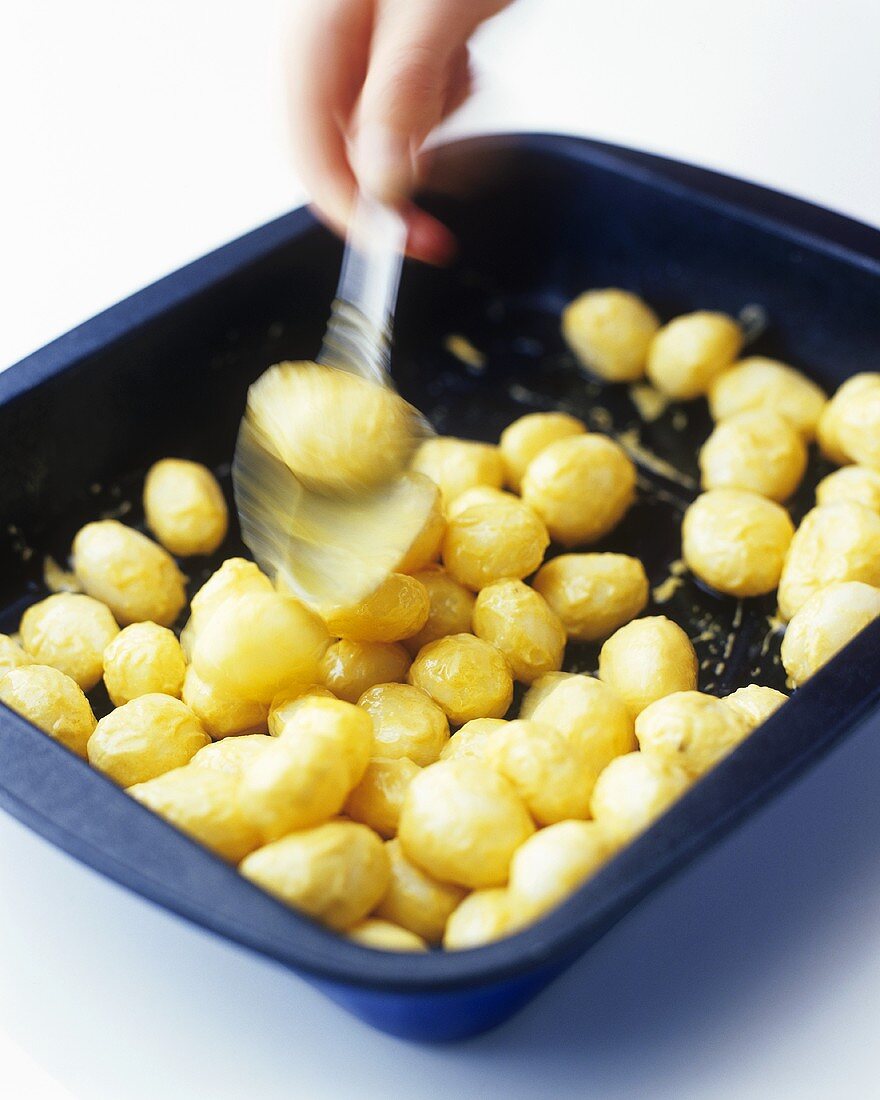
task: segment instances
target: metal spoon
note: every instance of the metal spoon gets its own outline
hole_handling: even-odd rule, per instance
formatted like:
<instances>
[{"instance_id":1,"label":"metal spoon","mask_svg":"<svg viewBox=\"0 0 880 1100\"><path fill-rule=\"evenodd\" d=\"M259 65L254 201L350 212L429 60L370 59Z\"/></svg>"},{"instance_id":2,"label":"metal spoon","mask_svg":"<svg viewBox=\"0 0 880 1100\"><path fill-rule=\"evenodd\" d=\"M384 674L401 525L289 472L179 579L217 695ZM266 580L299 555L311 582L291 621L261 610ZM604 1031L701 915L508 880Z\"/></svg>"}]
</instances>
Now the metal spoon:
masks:
<instances>
[{"instance_id":1,"label":"metal spoon","mask_svg":"<svg viewBox=\"0 0 880 1100\"><path fill-rule=\"evenodd\" d=\"M243 537L259 566L281 585L317 610L353 605L375 590L401 559L424 524L433 505L435 490L424 478L403 472L367 494L329 493L304 484L285 463L255 415L250 399L237 440L232 477ZM361 194L347 241L337 293L318 362L334 369L347 371L380 386L391 387L388 371L391 327L401 272L406 229L400 215ZM432 432L415 408L408 424L414 439Z\"/></svg>"}]
</instances>

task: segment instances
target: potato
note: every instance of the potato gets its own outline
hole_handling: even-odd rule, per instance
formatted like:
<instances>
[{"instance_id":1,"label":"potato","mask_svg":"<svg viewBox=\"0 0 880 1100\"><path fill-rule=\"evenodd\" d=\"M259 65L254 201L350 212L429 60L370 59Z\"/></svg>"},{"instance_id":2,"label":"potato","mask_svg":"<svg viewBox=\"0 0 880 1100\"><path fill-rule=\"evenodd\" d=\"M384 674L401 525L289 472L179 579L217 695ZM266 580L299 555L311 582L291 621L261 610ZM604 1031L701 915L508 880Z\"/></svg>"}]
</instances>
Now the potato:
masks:
<instances>
[{"instance_id":1,"label":"potato","mask_svg":"<svg viewBox=\"0 0 880 1100\"><path fill-rule=\"evenodd\" d=\"M712 416L717 421L753 409L771 409L786 419L808 443L814 438L818 422L827 400L826 395L822 389L799 371L780 361L760 356L753 356L741 360L715 378L709 389L709 403Z\"/></svg>"},{"instance_id":2,"label":"potato","mask_svg":"<svg viewBox=\"0 0 880 1100\"><path fill-rule=\"evenodd\" d=\"M280 692L273 697L268 713L268 730L270 735L279 736L294 714L311 699L316 697L325 698L336 698L325 686L317 684L297 684Z\"/></svg>"},{"instance_id":3,"label":"potato","mask_svg":"<svg viewBox=\"0 0 880 1100\"><path fill-rule=\"evenodd\" d=\"M807 449L802 437L794 426L771 409L755 409L733 415L719 422L701 450L699 458L703 489L730 488L751 491L778 502L786 501L797 489L805 473L807 461Z\"/></svg>"},{"instance_id":4,"label":"potato","mask_svg":"<svg viewBox=\"0 0 880 1100\"><path fill-rule=\"evenodd\" d=\"M493 735L509 723L503 719L483 718L485 719L473 719L461 726L445 745L440 755L440 760L453 759L463 756L470 757L485 761Z\"/></svg>"},{"instance_id":5,"label":"potato","mask_svg":"<svg viewBox=\"0 0 880 1100\"><path fill-rule=\"evenodd\" d=\"M478 595L473 615L473 628L475 635L494 646L506 659L515 679L526 684L551 671L561 668L566 641L566 632L561 622L538 592L518 580L503 580L483 588Z\"/></svg>"},{"instance_id":6,"label":"potato","mask_svg":"<svg viewBox=\"0 0 880 1100\"><path fill-rule=\"evenodd\" d=\"M475 760L461 758L437 762L424 769L411 781L405 797L399 824L399 836L405 856L434 878L472 888L501 885L507 881L508 869L513 852L535 829L525 807L511 784L490 767Z\"/></svg>"},{"instance_id":7,"label":"potato","mask_svg":"<svg viewBox=\"0 0 880 1100\"><path fill-rule=\"evenodd\" d=\"M108 606L117 622L124 626L135 622L152 621L162 626L171 626L186 603L183 575L167 551L137 531L114 520L102 520L85 525L76 535L73 545L73 569L84 592Z\"/></svg>"},{"instance_id":8,"label":"potato","mask_svg":"<svg viewBox=\"0 0 880 1100\"><path fill-rule=\"evenodd\" d=\"M241 698L203 680L191 665L186 671L181 696L183 701L194 713L209 736L215 739L266 732L270 706L264 703Z\"/></svg>"},{"instance_id":9,"label":"potato","mask_svg":"<svg viewBox=\"0 0 880 1100\"><path fill-rule=\"evenodd\" d=\"M444 506L466 490L479 485L501 488L504 477L504 469L501 455L497 447L490 444L441 436L426 440L420 445L413 462L413 469L426 475L439 486Z\"/></svg>"},{"instance_id":10,"label":"potato","mask_svg":"<svg viewBox=\"0 0 880 1100\"><path fill-rule=\"evenodd\" d=\"M12 669L36 663L32 657L26 653L19 643L8 635L0 634L0 678Z\"/></svg>"},{"instance_id":11,"label":"potato","mask_svg":"<svg viewBox=\"0 0 880 1100\"><path fill-rule=\"evenodd\" d=\"M880 586L880 516L854 502L840 502L816 507L804 517L792 540L779 583L778 597L780 614L783 619L790 620L797 610L815 593L833 583L844 581L860 581L869 585Z\"/></svg>"},{"instance_id":12,"label":"potato","mask_svg":"<svg viewBox=\"0 0 880 1100\"><path fill-rule=\"evenodd\" d=\"M606 862L610 854L606 837L596 821L564 820L540 830L522 844L511 860L509 890L510 895L524 911L536 918L559 905Z\"/></svg>"},{"instance_id":13,"label":"potato","mask_svg":"<svg viewBox=\"0 0 880 1100\"><path fill-rule=\"evenodd\" d=\"M275 743L275 739L265 734L248 734L246 735L224 737L205 746L192 757L187 767L220 771L239 778L248 765L267 748Z\"/></svg>"},{"instance_id":14,"label":"potato","mask_svg":"<svg viewBox=\"0 0 880 1100\"><path fill-rule=\"evenodd\" d=\"M179 699L159 694L147 694L136 698L113 711L99 721L88 741L88 758L91 765L125 788L149 780L188 763L197 751L209 743L210 739L193 712Z\"/></svg>"},{"instance_id":15,"label":"potato","mask_svg":"<svg viewBox=\"0 0 880 1100\"><path fill-rule=\"evenodd\" d=\"M619 847L631 840L642 832L688 789L693 781L686 769L659 756L641 752L633 752L616 758L610 763L600 776L593 791L591 802L592 815L612 848Z\"/></svg>"},{"instance_id":16,"label":"potato","mask_svg":"<svg viewBox=\"0 0 880 1100\"><path fill-rule=\"evenodd\" d=\"M387 842L385 846L390 866L390 879L388 888L375 910L375 916L391 921L412 932L431 944L438 943L442 938L448 917L466 895L461 887L435 880L406 857L398 838Z\"/></svg>"},{"instance_id":17,"label":"potato","mask_svg":"<svg viewBox=\"0 0 880 1100\"><path fill-rule=\"evenodd\" d=\"M880 515L880 471L857 465L849 465L835 471L828 475L819 482L816 489L816 505L823 505L847 501L863 505Z\"/></svg>"},{"instance_id":18,"label":"potato","mask_svg":"<svg viewBox=\"0 0 880 1100\"><path fill-rule=\"evenodd\" d=\"M120 706L141 695L157 693L179 698L182 692L186 670L186 660L179 642L171 630L150 622L129 625L116 635L103 652L103 668L105 685L109 696L115 706Z\"/></svg>"},{"instance_id":19,"label":"potato","mask_svg":"<svg viewBox=\"0 0 880 1100\"><path fill-rule=\"evenodd\" d=\"M736 597L753 597L773 591L779 583L785 561L794 533L794 525L784 508L758 494L734 489L712 489L699 496L686 510L682 530L683 558L693 573L716 590Z\"/></svg>"},{"instance_id":20,"label":"potato","mask_svg":"<svg viewBox=\"0 0 880 1100\"><path fill-rule=\"evenodd\" d=\"M162 774L148 781L129 787L128 794L225 859L236 863L261 844L260 834L242 813L235 800L238 778L228 771L187 765Z\"/></svg>"},{"instance_id":21,"label":"potato","mask_svg":"<svg viewBox=\"0 0 880 1100\"><path fill-rule=\"evenodd\" d=\"M406 756L393 758L375 757L371 759L360 781L350 793L344 806L344 811L351 819L367 825L384 838L396 837L403 800L410 783L421 768Z\"/></svg>"},{"instance_id":22,"label":"potato","mask_svg":"<svg viewBox=\"0 0 880 1100\"><path fill-rule=\"evenodd\" d=\"M101 678L103 671L103 652L119 633L119 628L109 609L102 603L86 595L63 592L52 595L28 608L21 619L20 632L24 649L38 664L53 666L73 678L84 691L90 691Z\"/></svg>"},{"instance_id":23,"label":"potato","mask_svg":"<svg viewBox=\"0 0 880 1100\"><path fill-rule=\"evenodd\" d=\"M460 950L477 947L512 934L518 927L512 904L513 899L505 888L489 888L477 890L467 896L449 917L443 939L443 947L447 950Z\"/></svg>"},{"instance_id":24,"label":"potato","mask_svg":"<svg viewBox=\"0 0 880 1100\"><path fill-rule=\"evenodd\" d=\"M322 658L318 677L334 696L351 703L356 703L363 693L376 684L404 681L410 666L410 657L401 644L395 644L341 640L329 647Z\"/></svg>"},{"instance_id":25,"label":"potato","mask_svg":"<svg viewBox=\"0 0 880 1100\"><path fill-rule=\"evenodd\" d=\"M819 423L818 437L821 448L828 457L839 464L853 462L880 471L880 372L864 372L850 377L837 391L825 408Z\"/></svg>"},{"instance_id":26,"label":"potato","mask_svg":"<svg viewBox=\"0 0 880 1100\"><path fill-rule=\"evenodd\" d=\"M654 337L649 347L647 361L647 376L656 388L673 399L689 400L707 393L714 380L733 363L742 346L742 331L734 319L721 312L699 311L678 317L663 326Z\"/></svg>"},{"instance_id":27,"label":"potato","mask_svg":"<svg viewBox=\"0 0 880 1100\"><path fill-rule=\"evenodd\" d=\"M595 542L611 531L621 520L633 501L635 493L636 472L633 464L619 444L600 434L576 435L551 444L538 454L526 470L522 483L522 499L544 522L551 537L565 546Z\"/></svg>"},{"instance_id":28,"label":"potato","mask_svg":"<svg viewBox=\"0 0 880 1100\"><path fill-rule=\"evenodd\" d=\"M513 698L513 681L507 662L495 647L469 634L459 634L440 639L426 646L419 652L408 673L409 682L425 691L443 710L452 724L461 725L477 717L501 718L507 711Z\"/></svg>"},{"instance_id":29,"label":"potato","mask_svg":"<svg viewBox=\"0 0 880 1100\"><path fill-rule=\"evenodd\" d=\"M567 305L562 316L563 335L581 363L599 377L612 382L632 382L644 376L649 347L660 326L657 316L636 294L625 290L610 288L585 292Z\"/></svg>"},{"instance_id":30,"label":"potato","mask_svg":"<svg viewBox=\"0 0 880 1100\"><path fill-rule=\"evenodd\" d=\"M643 565L637 558L615 553L562 554L543 565L534 578L533 585L560 619L570 640L581 642L602 640L641 613L648 601L649 585Z\"/></svg>"},{"instance_id":31,"label":"potato","mask_svg":"<svg viewBox=\"0 0 880 1100\"><path fill-rule=\"evenodd\" d=\"M605 642L600 653L599 677L616 691L634 717L656 700L678 691L694 690L697 686L698 662L693 646L684 631L675 623L662 615L635 620L618 630Z\"/></svg>"},{"instance_id":32,"label":"potato","mask_svg":"<svg viewBox=\"0 0 880 1100\"><path fill-rule=\"evenodd\" d=\"M665 696L646 707L635 719L635 732L642 752L662 758L669 763L679 765L695 777L704 774L748 736L753 726L743 715L720 699L697 691L681 691Z\"/></svg>"},{"instance_id":33,"label":"potato","mask_svg":"<svg viewBox=\"0 0 880 1100\"><path fill-rule=\"evenodd\" d=\"M412 685L391 683L373 686L360 698L358 705L372 717L373 729L371 755L375 757L394 758L407 757L419 766L425 766L436 761L449 738L449 725L444 711L421 689Z\"/></svg>"},{"instance_id":34,"label":"potato","mask_svg":"<svg viewBox=\"0 0 880 1100\"><path fill-rule=\"evenodd\" d=\"M168 458L155 463L148 472L144 485L143 502L147 525L161 544L171 553L178 556L206 555L215 552L225 538L228 527L228 510L221 487L210 470L198 462Z\"/></svg>"},{"instance_id":35,"label":"potato","mask_svg":"<svg viewBox=\"0 0 880 1100\"><path fill-rule=\"evenodd\" d=\"M750 684L724 697L724 703L733 708L746 719L752 729L756 728L774 713L788 698L784 693L772 688L755 684Z\"/></svg>"},{"instance_id":36,"label":"potato","mask_svg":"<svg viewBox=\"0 0 880 1100\"><path fill-rule=\"evenodd\" d=\"M96 727L96 720L89 703L78 684L71 678L54 667L31 664L9 669L0 680L0 700L69 750L82 757L86 757L88 741Z\"/></svg>"},{"instance_id":37,"label":"potato","mask_svg":"<svg viewBox=\"0 0 880 1100\"><path fill-rule=\"evenodd\" d=\"M251 853L242 862L239 869L243 875L285 903L338 931L349 929L367 916L386 892L390 875L388 858L380 837L364 825L345 821L332 821L316 827L292 833Z\"/></svg>"},{"instance_id":38,"label":"potato","mask_svg":"<svg viewBox=\"0 0 880 1100\"><path fill-rule=\"evenodd\" d=\"M849 581L832 584L817 591L795 612L789 624L782 642L781 656L786 672L794 685L799 686L813 675L871 622L880 615L880 589L857 581Z\"/></svg>"},{"instance_id":39,"label":"potato","mask_svg":"<svg viewBox=\"0 0 880 1100\"><path fill-rule=\"evenodd\" d=\"M412 575L426 569L438 560L446 525L439 487L433 485L433 502L430 507L425 522L396 568L397 573ZM413 474L411 477L428 480L425 475Z\"/></svg>"},{"instance_id":40,"label":"potato","mask_svg":"<svg viewBox=\"0 0 880 1100\"><path fill-rule=\"evenodd\" d=\"M449 575L466 587L477 590L504 578L521 579L534 571L540 564L549 541L547 529L531 509L518 502L499 501L494 503L474 505L457 514L449 521L444 539L442 553L443 563Z\"/></svg>"},{"instance_id":41,"label":"potato","mask_svg":"<svg viewBox=\"0 0 880 1100\"><path fill-rule=\"evenodd\" d=\"M364 920L353 926L346 934L349 939L360 944L377 950L418 952L427 950L427 946L423 940L413 933L399 926L384 920L372 918Z\"/></svg>"},{"instance_id":42,"label":"potato","mask_svg":"<svg viewBox=\"0 0 880 1100\"><path fill-rule=\"evenodd\" d=\"M428 643L451 634L467 633L471 631L472 617L475 600L473 593L443 570L438 567L430 570L417 573L413 576L425 587L429 598L429 614L424 626L415 634L403 641L406 648L413 656Z\"/></svg>"},{"instance_id":43,"label":"potato","mask_svg":"<svg viewBox=\"0 0 880 1100\"><path fill-rule=\"evenodd\" d=\"M560 412L536 413L525 415L512 422L501 434L499 446L504 466L506 484L514 490L519 492L522 479L529 464L546 446L561 439L587 433L586 425L576 417Z\"/></svg>"}]
</instances>

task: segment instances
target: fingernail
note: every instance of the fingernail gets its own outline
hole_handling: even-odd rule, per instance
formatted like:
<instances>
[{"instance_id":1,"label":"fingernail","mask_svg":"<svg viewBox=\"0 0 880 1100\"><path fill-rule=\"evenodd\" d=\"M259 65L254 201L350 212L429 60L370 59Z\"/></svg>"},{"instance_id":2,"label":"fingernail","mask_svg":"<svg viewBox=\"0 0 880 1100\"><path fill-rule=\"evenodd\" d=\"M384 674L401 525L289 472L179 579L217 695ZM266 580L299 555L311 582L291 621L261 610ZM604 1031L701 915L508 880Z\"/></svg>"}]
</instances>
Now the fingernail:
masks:
<instances>
[{"instance_id":1,"label":"fingernail","mask_svg":"<svg viewBox=\"0 0 880 1100\"><path fill-rule=\"evenodd\" d=\"M447 228L433 218L423 214L413 216L410 221L406 248L409 255L424 262L440 266L448 264L455 256L457 249L455 237Z\"/></svg>"},{"instance_id":2,"label":"fingernail","mask_svg":"<svg viewBox=\"0 0 880 1100\"><path fill-rule=\"evenodd\" d=\"M409 144L404 138L383 126L368 125L359 131L355 145L354 167L360 186L380 201L389 203L396 202L408 196L413 188L415 173L415 164Z\"/></svg>"}]
</instances>

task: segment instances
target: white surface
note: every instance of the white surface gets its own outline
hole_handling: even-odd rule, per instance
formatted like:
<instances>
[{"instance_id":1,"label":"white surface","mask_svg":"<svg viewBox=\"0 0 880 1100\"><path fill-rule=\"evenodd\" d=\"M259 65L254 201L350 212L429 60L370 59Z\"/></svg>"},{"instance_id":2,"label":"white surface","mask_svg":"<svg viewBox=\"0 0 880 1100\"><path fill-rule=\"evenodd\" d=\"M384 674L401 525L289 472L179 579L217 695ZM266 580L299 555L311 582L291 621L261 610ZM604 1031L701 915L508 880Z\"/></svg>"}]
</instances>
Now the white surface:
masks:
<instances>
[{"instance_id":1,"label":"white surface","mask_svg":"<svg viewBox=\"0 0 880 1100\"><path fill-rule=\"evenodd\" d=\"M877 796L880 749L875 733L855 738L784 798L637 912L514 1022L489 1036L456 1048L419 1049L370 1032L283 971L186 926L84 869L0 815L0 1092L18 1098L289 1097L460 1096L844 1097L866 1095L877 1074L876 1024L880 1010L880 803ZM140 286L302 200L288 157L277 45L285 3L236 4L167 0L146 3L7 1L0 10L0 364L7 364ZM630 0L527 0L480 35L476 51L486 73L483 91L454 128L565 129L660 151L759 180L880 224L880 79L876 62L880 8L871 0L809 5L793 0L742 0L735 6L683 0L652 4Z\"/></svg>"}]
</instances>

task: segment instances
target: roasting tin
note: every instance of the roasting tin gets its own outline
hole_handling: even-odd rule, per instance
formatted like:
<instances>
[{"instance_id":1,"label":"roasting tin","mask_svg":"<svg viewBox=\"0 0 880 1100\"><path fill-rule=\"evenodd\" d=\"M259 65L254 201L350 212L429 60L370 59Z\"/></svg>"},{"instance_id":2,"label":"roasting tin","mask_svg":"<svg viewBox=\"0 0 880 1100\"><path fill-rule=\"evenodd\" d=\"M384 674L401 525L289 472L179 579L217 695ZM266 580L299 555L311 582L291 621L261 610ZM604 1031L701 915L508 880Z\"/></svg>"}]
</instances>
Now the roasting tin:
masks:
<instances>
[{"instance_id":1,"label":"roasting tin","mask_svg":"<svg viewBox=\"0 0 880 1100\"><path fill-rule=\"evenodd\" d=\"M833 391L851 373L878 368L880 343L880 232L789 197L672 161L567 136L515 135L468 140L438 150L428 205L447 220L462 242L458 262L446 271L408 266L399 303L393 370L400 391L430 416L439 432L495 440L508 421L528 411L562 408L620 439L639 465L639 500L619 528L597 547L637 554L646 562L654 597L647 613L669 614L690 631L701 662L700 687L722 695L753 680L784 687L773 598L740 602L704 591L678 565L680 515L697 490L696 451L710 429L703 402L663 408L645 390L596 384L579 373L559 334L559 309L588 287L621 286L642 294L664 319L699 307L764 317L767 325L748 350L784 358ZM507 1019L643 898L730 830L858 724L880 721L880 623L873 624L654 825L550 916L513 937L476 950L418 955L376 952L340 938L279 904L9 710L0 707L0 805L73 856L169 910L286 965L373 1026L411 1039L448 1040L475 1034ZM317 354L340 266L341 245L300 209L178 271L79 327L0 375L0 629L14 632L23 608L47 594L42 575L47 554L63 563L78 526L101 515L140 524L140 487L148 464L168 455L204 460L226 479L247 387L271 362ZM216 557L184 562L192 593L223 557L242 551L234 529ZM826 467L815 457L794 510L799 519ZM596 667L596 647L572 646L565 667L588 672ZM109 704L93 692L96 712Z\"/></svg>"}]
</instances>

